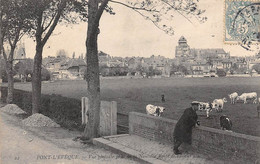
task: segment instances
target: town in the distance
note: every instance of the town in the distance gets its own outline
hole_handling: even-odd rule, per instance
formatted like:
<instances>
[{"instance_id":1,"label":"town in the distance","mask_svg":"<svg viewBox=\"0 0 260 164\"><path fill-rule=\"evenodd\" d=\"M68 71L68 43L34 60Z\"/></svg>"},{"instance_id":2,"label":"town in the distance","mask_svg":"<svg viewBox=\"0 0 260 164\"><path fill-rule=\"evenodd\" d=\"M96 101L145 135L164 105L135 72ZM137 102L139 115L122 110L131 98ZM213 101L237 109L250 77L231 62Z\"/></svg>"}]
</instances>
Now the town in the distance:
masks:
<instances>
[{"instance_id":1,"label":"town in the distance","mask_svg":"<svg viewBox=\"0 0 260 164\"><path fill-rule=\"evenodd\" d=\"M99 57L100 77L125 76L133 78L151 78L170 77L174 76L179 77L211 77L234 76L240 76L251 77L260 76L260 50L253 56L234 56L228 52L221 48L198 49L190 47L187 40L182 36L179 40L174 53L173 58L167 58L161 55L152 55L148 58L142 57L116 57L101 51L99 51ZM55 56L50 56L43 58L42 69L42 80L75 79L84 79L87 67L84 53L77 55L73 52L72 56L67 54L65 50L59 50ZM27 58L24 43L20 43L17 48L14 59L15 81L31 81L33 63L33 59ZM4 60L0 58L1 65L0 68L3 82L7 81L4 65Z\"/></svg>"}]
</instances>

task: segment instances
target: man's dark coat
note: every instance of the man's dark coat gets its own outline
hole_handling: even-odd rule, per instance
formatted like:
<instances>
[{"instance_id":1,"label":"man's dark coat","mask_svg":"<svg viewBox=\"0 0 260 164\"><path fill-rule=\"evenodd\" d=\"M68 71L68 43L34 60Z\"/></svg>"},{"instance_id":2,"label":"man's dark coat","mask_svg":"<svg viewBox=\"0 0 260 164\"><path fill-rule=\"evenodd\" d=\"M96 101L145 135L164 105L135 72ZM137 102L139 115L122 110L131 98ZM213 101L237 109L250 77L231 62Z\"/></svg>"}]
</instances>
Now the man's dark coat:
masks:
<instances>
[{"instance_id":1,"label":"man's dark coat","mask_svg":"<svg viewBox=\"0 0 260 164\"><path fill-rule=\"evenodd\" d=\"M174 132L174 139L177 141L185 142L186 143L191 144L192 134L192 127L195 127L196 123L197 123L198 117L196 113L197 112L193 110L191 106L190 108L185 109L184 113L178 121L175 127Z\"/></svg>"}]
</instances>

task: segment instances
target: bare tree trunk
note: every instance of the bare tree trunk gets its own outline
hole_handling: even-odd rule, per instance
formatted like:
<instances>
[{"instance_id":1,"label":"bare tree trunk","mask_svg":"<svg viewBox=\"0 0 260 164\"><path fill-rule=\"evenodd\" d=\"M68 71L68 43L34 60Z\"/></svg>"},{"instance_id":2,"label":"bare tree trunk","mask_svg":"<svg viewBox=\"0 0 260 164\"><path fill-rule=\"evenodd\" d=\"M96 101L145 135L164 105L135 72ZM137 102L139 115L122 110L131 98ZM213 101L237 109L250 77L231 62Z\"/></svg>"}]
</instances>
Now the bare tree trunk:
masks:
<instances>
[{"instance_id":1,"label":"bare tree trunk","mask_svg":"<svg viewBox=\"0 0 260 164\"><path fill-rule=\"evenodd\" d=\"M13 62L11 61L6 61L6 70L8 82L8 91L7 98L6 102L9 104L13 103L13 95L14 87L13 72L13 68L12 66Z\"/></svg>"},{"instance_id":2,"label":"bare tree trunk","mask_svg":"<svg viewBox=\"0 0 260 164\"><path fill-rule=\"evenodd\" d=\"M32 114L39 113L40 109L41 97L41 73L42 57L43 47L41 45L37 45L41 43L37 43L36 50L36 54L34 58L33 74L32 77Z\"/></svg>"},{"instance_id":3,"label":"bare tree trunk","mask_svg":"<svg viewBox=\"0 0 260 164\"><path fill-rule=\"evenodd\" d=\"M87 79L86 79L88 87L88 94L89 103L88 120L84 131L83 138L88 140L99 136L100 113L100 87L99 70L97 42L98 32L98 28L95 27L95 23L96 15L98 8L98 2L95 0L89 0L89 6L90 4L89 10L88 27L86 44L87 50Z\"/></svg>"}]
</instances>

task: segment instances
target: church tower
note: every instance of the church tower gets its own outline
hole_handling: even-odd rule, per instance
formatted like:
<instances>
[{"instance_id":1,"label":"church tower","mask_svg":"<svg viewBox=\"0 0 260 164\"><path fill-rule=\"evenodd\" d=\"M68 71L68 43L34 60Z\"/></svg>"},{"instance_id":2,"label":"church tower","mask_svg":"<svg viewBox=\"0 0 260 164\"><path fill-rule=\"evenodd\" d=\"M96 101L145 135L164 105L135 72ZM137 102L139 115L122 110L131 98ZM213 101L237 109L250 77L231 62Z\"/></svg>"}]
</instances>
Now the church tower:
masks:
<instances>
[{"instance_id":1,"label":"church tower","mask_svg":"<svg viewBox=\"0 0 260 164\"><path fill-rule=\"evenodd\" d=\"M25 47L24 43L20 43L17 47L17 48L14 55L14 59L20 60L25 59L26 59L26 56Z\"/></svg>"},{"instance_id":2,"label":"church tower","mask_svg":"<svg viewBox=\"0 0 260 164\"><path fill-rule=\"evenodd\" d=\"M188 44L187 45L187 41L182 35L178 42L178 46L176 46L175 53L175 57L178 58L186 58L190 56L190 48Z\"/></svg>"}]
</instances>

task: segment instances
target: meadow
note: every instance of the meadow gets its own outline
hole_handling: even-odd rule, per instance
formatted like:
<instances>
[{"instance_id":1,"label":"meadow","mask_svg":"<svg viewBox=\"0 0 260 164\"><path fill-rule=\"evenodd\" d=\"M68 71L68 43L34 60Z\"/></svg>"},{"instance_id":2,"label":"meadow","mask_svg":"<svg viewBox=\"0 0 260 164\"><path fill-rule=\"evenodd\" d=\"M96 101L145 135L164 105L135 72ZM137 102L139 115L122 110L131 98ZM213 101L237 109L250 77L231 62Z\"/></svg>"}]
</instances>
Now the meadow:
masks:
<instances>
[{"instance_id":1,"label":"meadow","mask_svg":"<svg viewBox=\"0 0 260 164\"><path fill-rule=\"evenodd\" d=\"M260 77L254 77L249 78L241 77L224 77L222 78L169 78L147 79L101 79L101 99L108 101L116 101L118 104L118 112L126 114L133 111L145 113L145 108L147 104L159 105L167 108L162 117L178 120L185 108L190 107L190 103L195 100L205 102L212 102L214 99L226 97L229 101L224 104L224 108L222 113L217 113L215 110L210 113L211 119L206 119L206 112L198 112L199 118L201 125L220 129L219 120L220 115L226 115L230 117L233 123L233 131L235 132L257 136L260 136L260 118L257 117L257 104L252 104L252 102L245 104L241 103L231 104L227 94L237 91L239 95L245 92L256 92L260 96ZM67 81L45 82L42 85L42 94L59 94L66 97L81 99L81 97L87 96L87 86L86 81L80 80L76 81ZM15 83L15 88L24 90L31 91L31 83ZM162 103L160 98L163 93L165 96L166 102ZM118 120L118 121L127 123L127 119L123 120Z\"/></svg>"}]
</instances>

